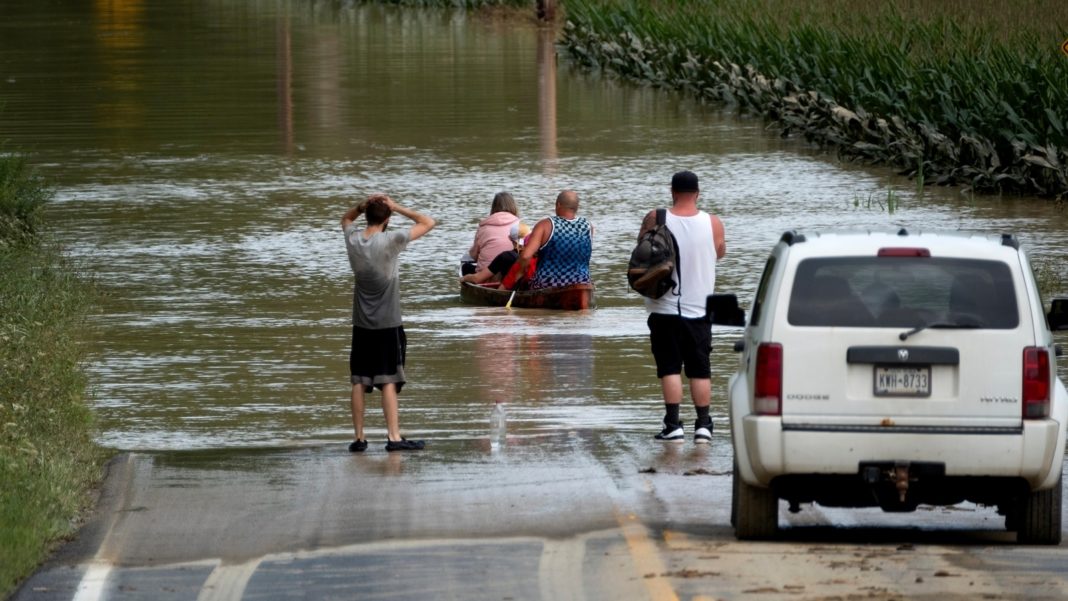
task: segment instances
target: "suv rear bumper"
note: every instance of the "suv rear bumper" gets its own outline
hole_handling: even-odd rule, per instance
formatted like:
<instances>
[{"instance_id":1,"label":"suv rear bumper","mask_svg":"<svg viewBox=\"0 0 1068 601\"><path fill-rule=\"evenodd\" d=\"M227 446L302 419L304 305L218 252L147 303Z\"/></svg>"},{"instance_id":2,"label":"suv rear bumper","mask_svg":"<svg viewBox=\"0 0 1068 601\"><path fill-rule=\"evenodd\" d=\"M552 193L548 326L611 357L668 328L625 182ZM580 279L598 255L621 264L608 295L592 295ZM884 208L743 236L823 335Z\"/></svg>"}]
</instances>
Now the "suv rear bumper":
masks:
<instances>
[{"instance_id":1,"label":"suv rear bumper","mask_svg":"<svg viewBox=\"0 0 1068 601\"><path fill-rule=\"evenodd\" d=\"M794 474L856 474L862 462L885 460L944 463L946 476L1016 477L1025 479L1033 490L1051 487L1060 471L1063 455L1057 448L1060 425L1054 420L1025 421L1021 428L992 431L946 430L919 430L899 431L893 428L851 430L843 428L784 428L780 417L748 415L742 419L745 444L739 446L747 455L749 467L757 481L749 483L767 487L775 477Z\"/></svg>"}]
</instances>

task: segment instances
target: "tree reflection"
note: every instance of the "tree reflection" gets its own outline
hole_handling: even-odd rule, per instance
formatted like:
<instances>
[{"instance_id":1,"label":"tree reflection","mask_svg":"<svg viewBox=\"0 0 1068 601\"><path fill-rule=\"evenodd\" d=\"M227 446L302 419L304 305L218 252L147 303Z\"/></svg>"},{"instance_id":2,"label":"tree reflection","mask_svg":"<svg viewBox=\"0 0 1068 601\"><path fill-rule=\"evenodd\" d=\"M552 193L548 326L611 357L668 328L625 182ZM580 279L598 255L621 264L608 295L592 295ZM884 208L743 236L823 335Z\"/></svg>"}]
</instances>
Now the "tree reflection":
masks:
<instances>
[{"instance_id":1,"label":"tree reflection","mask_svg":"<svg viewBox=\"0 0 1068 601\"><path fill-rule=\"evenodd\" d=\"M110 101L102 102L97 105L100 121L116 129L126 129L140 125L144 118L145 108L135 93L142 89L144 76L142 63L139 54L145 45L144 22L144 8L142 0L96 0L93 5L95 36L104 70L101 86L110 93Z\"/></svg>"}]
</instances>

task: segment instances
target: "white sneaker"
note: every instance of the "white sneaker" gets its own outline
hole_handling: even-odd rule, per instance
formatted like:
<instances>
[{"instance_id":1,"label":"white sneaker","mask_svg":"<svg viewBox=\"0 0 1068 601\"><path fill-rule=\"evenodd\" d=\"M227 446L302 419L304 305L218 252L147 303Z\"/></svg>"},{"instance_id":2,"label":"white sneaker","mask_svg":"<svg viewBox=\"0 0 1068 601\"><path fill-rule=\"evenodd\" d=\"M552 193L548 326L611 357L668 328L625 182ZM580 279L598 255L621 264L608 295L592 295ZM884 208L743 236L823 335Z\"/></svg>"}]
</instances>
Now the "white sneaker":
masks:
<instances>
[{"instance_id":1,"label":"white sneaker","mask_svg":"<svg viewBox=\"0 0 1068 601\"><path fill-rule=\"evenodd\" d=\"M694 440L694 444L710 444L712 440L712 432L713 426L711 422L706 425L695 425Z\"/></svg>"},{"instance_id":2,"label":"white sneaker","mask_svg":"<svg viewBox=\"0 0 1068 601\"><path fill-rule=\"evenodd\" d=\"M665 423L662 431L654 436L656 440L670 442L680 442L684 440L684 432L681 424L667 424Z\"/></svg>"}]
</instances>

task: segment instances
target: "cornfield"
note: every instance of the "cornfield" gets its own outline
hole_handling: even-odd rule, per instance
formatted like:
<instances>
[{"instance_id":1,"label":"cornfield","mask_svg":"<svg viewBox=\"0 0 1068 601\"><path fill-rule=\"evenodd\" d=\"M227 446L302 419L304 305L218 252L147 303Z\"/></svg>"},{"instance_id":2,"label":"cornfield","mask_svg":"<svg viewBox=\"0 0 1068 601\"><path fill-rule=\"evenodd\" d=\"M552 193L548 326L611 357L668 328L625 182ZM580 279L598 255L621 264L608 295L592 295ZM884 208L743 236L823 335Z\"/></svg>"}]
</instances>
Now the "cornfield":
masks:
<instances>
[{"instance_id":1,"label":"cornfield","mask_svg":"<svg viewBox=\"0 0 1068 601\"><path fill-rule=\"evenodd\" d=\"M1068 4L1052 0L1035 0L1005 5L993 1L861 3L844 1L794 2L787 0L567 0L562 45L576 63L640 82L685 90L704 98L736 104L743 110L763 114L787 135L798 133L813 142L835 148L845 158L892 165L923 183L962 185L976 191L1030 194L1061 199L1068 197L1068 57L1059 49L1068 33Z\"/></svg>"}]
</instances>

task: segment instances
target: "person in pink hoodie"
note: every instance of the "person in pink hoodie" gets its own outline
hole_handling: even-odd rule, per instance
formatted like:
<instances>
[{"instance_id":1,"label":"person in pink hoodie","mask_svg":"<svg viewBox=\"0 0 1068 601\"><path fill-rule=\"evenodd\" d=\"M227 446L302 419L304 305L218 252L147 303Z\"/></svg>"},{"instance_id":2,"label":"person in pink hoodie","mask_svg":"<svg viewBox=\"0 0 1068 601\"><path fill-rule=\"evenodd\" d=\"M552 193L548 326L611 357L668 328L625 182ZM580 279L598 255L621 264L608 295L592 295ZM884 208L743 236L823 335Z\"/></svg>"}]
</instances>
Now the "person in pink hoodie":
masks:
<instances>
[{"instance_id":1,"label":"person in pink hoodie","mask_svg":"<svg viewBox=\"0 0 1068 601\"><path fill-rule=\"evenodd\" d=\"M511 228L519 222L518 209L515 200L509 192L499 192L494 197L491 209L491 214L479 223L475 236L474 242L468 253L469 259L475 262L474 268L470 272L476 272L488 268L489 264L502 252L514 250L512 241L509 236Z\"/></svg>"}]
</instances>

